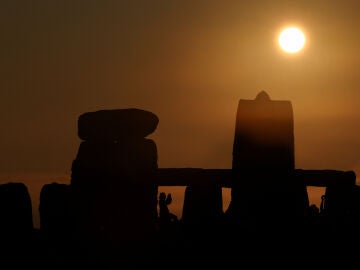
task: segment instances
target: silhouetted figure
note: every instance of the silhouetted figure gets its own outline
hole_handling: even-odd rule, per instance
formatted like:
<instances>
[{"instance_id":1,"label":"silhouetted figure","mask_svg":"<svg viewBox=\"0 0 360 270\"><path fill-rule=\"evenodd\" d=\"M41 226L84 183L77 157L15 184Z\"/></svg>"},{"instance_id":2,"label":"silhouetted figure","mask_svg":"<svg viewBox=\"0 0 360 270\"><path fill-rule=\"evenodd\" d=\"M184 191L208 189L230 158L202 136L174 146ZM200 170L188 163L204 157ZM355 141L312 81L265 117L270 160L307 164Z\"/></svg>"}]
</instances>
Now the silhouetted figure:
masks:
<instances>
[{"instance_id":1,"label":"silhouetted figure","mask_svg":"<svg viewBox=\"0 0 360 270\"><path fill-rule=\"evenodd\" d=\"M319 213L322 214L326 211L325 200L325 194L321 196L321 201L320 206Z\"/></svg>"},{"instance_id":2,"label":"silhouetted figure","mask_svg":"<svg viewBox=\"0 0 360 270\"><path fill-rule=\"evenodd\" d=\"M168 207L172 202L172 198L171 193L166 194L165 192L161 192L159 195L159 199L158 203L159 207L159 222L160 230L167 230L172 227L170 226L173 224L178 221L178 219L176 215L170 212L169 207Z\"/></svg>"}]
</instances>

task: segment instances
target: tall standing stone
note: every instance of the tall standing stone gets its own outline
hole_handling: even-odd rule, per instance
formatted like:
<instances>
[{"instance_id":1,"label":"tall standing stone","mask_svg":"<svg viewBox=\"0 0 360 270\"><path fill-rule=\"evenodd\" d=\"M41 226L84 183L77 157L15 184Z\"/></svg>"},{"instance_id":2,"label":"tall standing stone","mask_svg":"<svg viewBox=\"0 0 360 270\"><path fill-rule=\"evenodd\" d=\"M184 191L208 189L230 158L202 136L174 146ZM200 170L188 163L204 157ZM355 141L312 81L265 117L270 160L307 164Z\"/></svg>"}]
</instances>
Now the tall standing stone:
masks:
<instances>
[{"instance_id":1,"label":"tall standing stone","mask_svg":"<svg viewBox=\"0 0 360 270\"><path fill-rule=\"evenodd\" d=\"M238 104L234 138L232 167L235 177L231 192L231 202L227 212L231 217L252 229L262 226L263 221L268 223L264 226L269 226L269 222L290 215L299 215L301 211L305 211L302 207L306 205L307 197L306 188L299 179L292 179L291 172L295 169L293 109L290 101L283 101L271 100L267 93L262 90L253 101L241 99Z\"/></svg>"}]
</instances>

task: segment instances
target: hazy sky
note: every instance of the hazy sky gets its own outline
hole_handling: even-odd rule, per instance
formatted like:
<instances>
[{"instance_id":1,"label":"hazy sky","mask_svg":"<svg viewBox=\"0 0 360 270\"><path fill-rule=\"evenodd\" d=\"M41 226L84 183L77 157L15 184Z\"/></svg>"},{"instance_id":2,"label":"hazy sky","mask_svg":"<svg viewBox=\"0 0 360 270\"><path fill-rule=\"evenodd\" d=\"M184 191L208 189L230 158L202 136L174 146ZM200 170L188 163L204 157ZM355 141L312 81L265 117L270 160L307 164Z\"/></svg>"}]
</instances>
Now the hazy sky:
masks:
<instances>
[{"instance_id":1,"label":"hazy sky","mask_svg":"<svg viewBox=\"0 0 360 270\"><path fill-rule=\"evenodd\" d=\"M77 119L80 114L93 110L137 107L154 112L160 119L158 128L152 136L158 147L158 167L183 167L230 168L237 106L240 99L253 99L259 91L266 90L272 99L292 101L295 129L295 163L297 168L355 170L360 174L360 27L360 1L260 1L132 0L126 1L62 0L1 0L0 5L0 127L0 181L24 181L30 189L35 216L38 205L38 194L45 181L68 181L72 162L75 157L80 141L77 135ZM297 25L305 31L307 41L305 49L299 54L290 56L280 51L276 41L279 30L289 25ZM175 203L182 201L175 197Z\"/></svg>"},{"instance_id":2,"label":"hazy sky","mask_svg":"<svg viewBox=\"0 0 360 270\"><path fill-rule=\"evenodd\" d=\"M152 111L157 114L160 120L158 128L152 136L158 147L159 167L185 167L230 168L236 111L239 99L253 99L259 91L266 90L272 99L292 101L294 111L296 168L325 168L346 170L360 168L360 56L359 1L199 1L145 0L113 1L97 0L70 1L42 0L36 1L4 0L0 4L0 54L0 120L2 128L0 135L0 173L44 173L69 174L80 140L77 136L77 118L81 113L102 109L125 108L135 107ZM306 47L300 54L289 56L279 50L276 39L280 29L292 23L303 28L307 37Z\"/></svg>"}]
</instances>

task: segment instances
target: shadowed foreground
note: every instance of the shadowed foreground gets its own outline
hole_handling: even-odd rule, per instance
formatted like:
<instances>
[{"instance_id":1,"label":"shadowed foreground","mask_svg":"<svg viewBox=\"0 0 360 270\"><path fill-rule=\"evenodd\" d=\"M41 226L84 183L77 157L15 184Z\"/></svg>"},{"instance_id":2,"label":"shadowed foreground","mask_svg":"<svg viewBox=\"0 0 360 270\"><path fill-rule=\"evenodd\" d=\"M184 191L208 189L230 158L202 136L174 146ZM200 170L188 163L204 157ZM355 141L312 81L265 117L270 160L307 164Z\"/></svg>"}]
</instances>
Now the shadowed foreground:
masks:
<instances>
[{"instance_id":1,"label":"shadowed foreground","mask_svg":"<svg viewBox=\"0 0 360 270\"><path fill-rule=\"evenodd\" d=\"M360 187L355 184L356 175L353 171L323 170L303 170L295 168L292 104L288 101L271 101L266 92L260 92L255 100L240 100L236 117L232 168L227 170L192 168L158 168L157 162L158 158L156 143L146 137L156 130L159 119L153 113L138 109L105 110L85 113L78 118L78 134L82 141L72 165L71 184L52 183L43 185L40 196L40 229L33 229L31 201L27 188L23 183L9 183L0 185L1 244L1 269L83 269L87 268L104 269L177 269L222 266L241 267L272 266L279 267L306 266L311 263L331 264L336 261L350 262L358 250L356 246L358 240L357 231L360 225ZM186 186L181 220L168 210L172 201L171 194L159 193L157 188L161 186ZM306 188L311 185L327 187L320 208L310 205ZM227 210L223 211L221 187L231 187L231 201Z\"/></svg>"}]
</instances>

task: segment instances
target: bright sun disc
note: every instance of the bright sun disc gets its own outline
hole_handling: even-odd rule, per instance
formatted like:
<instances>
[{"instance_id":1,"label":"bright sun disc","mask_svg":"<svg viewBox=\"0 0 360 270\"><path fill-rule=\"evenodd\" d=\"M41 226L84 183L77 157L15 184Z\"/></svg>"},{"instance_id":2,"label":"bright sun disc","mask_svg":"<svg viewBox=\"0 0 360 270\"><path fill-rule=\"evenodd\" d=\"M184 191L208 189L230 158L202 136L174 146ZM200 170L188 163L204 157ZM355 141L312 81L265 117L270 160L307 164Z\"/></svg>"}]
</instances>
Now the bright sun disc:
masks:
<instances>
[{"instance_id":1,"label":"bright sun disc","mask_svg":"<svg viewBox=\"0 0 360 270\"><path fill-rule=\"evenodd\" d=\"M305 36L300 29L292 27L284 30L280 33L278 41L279 41L279 44L284 51L288 53L295 53L299 51L303 48L306 39Z\"/></svg>"}]
</instances>

